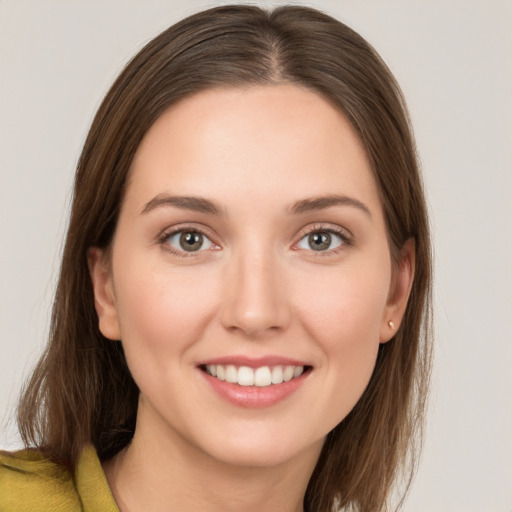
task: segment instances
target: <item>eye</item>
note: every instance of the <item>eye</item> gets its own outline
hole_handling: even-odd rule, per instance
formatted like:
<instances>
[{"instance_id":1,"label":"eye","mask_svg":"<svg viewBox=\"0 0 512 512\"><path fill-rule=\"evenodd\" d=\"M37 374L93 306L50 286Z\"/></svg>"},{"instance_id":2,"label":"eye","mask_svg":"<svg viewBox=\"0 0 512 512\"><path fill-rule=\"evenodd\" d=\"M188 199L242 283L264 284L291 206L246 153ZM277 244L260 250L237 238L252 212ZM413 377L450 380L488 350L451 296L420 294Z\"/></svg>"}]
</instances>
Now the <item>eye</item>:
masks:
<instances>
[{"instance_id":1,"label":"eye","mask_svg":"<svg viewBox=\"0 0 512 512\"><path fill-rule=\"evenodd\" d=\"M317 230L309 233L301 239L297 245L301 249L310 250L318 252L332 251L342 246L346 242L346 238L343 234L328 230Z\"/></svg>"},{"instance_id":2,"label":"eye","mask_svg":"<svg viewBox=\"0 0 512 512\"><path fill-rule=\"evenodd\" d=\"M201 232L193 230L182 230L170 234L166 238L166 244L177 251L192 252L196 252L212 248L213 244L209 238Z\"/></svg>"}]
</instances>

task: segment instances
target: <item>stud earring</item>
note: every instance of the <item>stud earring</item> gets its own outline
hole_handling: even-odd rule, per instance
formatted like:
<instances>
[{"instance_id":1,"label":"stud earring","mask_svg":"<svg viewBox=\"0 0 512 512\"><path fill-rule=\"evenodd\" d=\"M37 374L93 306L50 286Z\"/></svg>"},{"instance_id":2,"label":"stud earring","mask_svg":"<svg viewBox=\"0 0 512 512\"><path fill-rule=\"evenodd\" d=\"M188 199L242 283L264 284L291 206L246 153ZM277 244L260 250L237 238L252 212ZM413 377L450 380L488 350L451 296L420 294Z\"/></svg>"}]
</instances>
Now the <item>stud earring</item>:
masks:
<instances>
[{"instance_id":1,"label":"stud earring","mask_svg":"<svg viewBox=\"0 0 512 512\"><path fill-rule=\"evenodd\" d=\"M390 320L388 323L388 325L393 331L395 328L395 324L394 322Z\"/></svg>"}]
</instances>

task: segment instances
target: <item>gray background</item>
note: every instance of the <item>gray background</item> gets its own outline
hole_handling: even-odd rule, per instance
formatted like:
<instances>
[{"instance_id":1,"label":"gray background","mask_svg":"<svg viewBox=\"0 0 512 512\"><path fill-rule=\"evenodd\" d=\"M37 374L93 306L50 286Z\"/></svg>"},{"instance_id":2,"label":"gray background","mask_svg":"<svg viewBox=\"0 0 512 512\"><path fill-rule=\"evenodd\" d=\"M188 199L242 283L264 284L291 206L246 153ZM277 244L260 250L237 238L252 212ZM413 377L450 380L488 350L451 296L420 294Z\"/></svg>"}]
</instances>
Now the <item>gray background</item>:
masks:
<instances>
[{"instance_id":1,"label":"gray background","mask_svg":"<svg viewBox=\"0 0 512 512\"><path fill-rule=\"evenodd\" d=\"M424 457L405 510L417 512L512 512L512 219L510 202L512 189L512 2L504 0L341 0L301 2L324 10L355 28L377 48L397 77L408 99L427 185L436 254L436 365ZM215 3L197 0L184 2L148 0L98 1L0 0L0 446L11 449L20 446L11 417L19 389L44 344L63 236L67 220L73 171L90 122L109 84L142 44L178 19ZM252 2L272 6L281 2Z\"/></svg>"}]
</instances>

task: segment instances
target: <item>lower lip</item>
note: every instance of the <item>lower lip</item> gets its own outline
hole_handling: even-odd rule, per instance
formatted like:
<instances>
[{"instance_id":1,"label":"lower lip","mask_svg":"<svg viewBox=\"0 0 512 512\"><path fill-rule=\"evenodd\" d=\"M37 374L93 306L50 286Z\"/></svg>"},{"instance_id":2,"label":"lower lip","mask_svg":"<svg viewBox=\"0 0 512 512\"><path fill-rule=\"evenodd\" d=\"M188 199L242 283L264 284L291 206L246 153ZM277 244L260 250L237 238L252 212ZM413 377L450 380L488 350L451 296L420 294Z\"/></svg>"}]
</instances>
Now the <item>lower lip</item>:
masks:
<instances>
[{"instance_id":1,"label":"lower lip","mask_svg":"<svg viewBox=\"0 0 512 512\"><path fill-rule=\"evenodd\" d=\"M208 383L220 396L229 402L240 407L251 408L260 408L269 407L278 403L287 398L297 391L302 385L310 372L303 373L301 376L294 378L287 382L263 387L251 386L244 386L220 380L200 370Z\"/></svg>"}]
</instances>

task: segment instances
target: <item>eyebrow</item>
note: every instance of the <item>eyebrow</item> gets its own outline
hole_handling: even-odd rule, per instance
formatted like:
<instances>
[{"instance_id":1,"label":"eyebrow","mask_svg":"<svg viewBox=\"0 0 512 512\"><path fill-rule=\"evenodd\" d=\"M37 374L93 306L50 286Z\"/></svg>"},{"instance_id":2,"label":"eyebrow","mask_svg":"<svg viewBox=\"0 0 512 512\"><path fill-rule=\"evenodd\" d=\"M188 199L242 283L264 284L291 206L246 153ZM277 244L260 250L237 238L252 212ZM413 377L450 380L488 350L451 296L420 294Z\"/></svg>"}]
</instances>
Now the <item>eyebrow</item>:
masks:
<instances>
[{"instance_id":1,"label":"eyebrow","mask_svg":"<svg viewBox=\"0 0 512 512\"><path fill-rule=\"evenodd\" d=\"M362 202L354 198L346 196L333 194L333 195L320 196L308 198L298 201L291 206L290 213L294 214L298 214L325 209L334 206L349 206L354 207L362 211L366 214L371 217L370 209Z\"/></svg>"},{"instance_id":2,"label":"eyebrow","mask_svg":"<svg viewBox=\"0 0 512 512\"><path fill-rule=\"evenodd\" d=\"M148 202L144 207L140 214L145 214L159 207L166 206L195 211L211 215L220 216L224 214L223 209L218 206L213 202L205 198L193 196L173 196L166 194L159 194ZM368 207L360 201L351 197L333 194L333 195L320 196L302 199L294 203L287 211L291 214L300 214L324 209L335 206L348 206L355 207L371 217L371 213Z\"/></svg>"},{"instance_id":3,"label":"eyebrow","mask_svg":"<svg viewBox=\"0 0 512 512\"><path fill-rule=\"evenodd\" d=\"M177 208L195 211L202 213L219 216L223 214L223 210L211 201L204 198L192 196L173 196L165 194L160 194L149 201L144 207L141 213L142 215L162 206L169 206Z\"/></svg>"}]
</instances>

